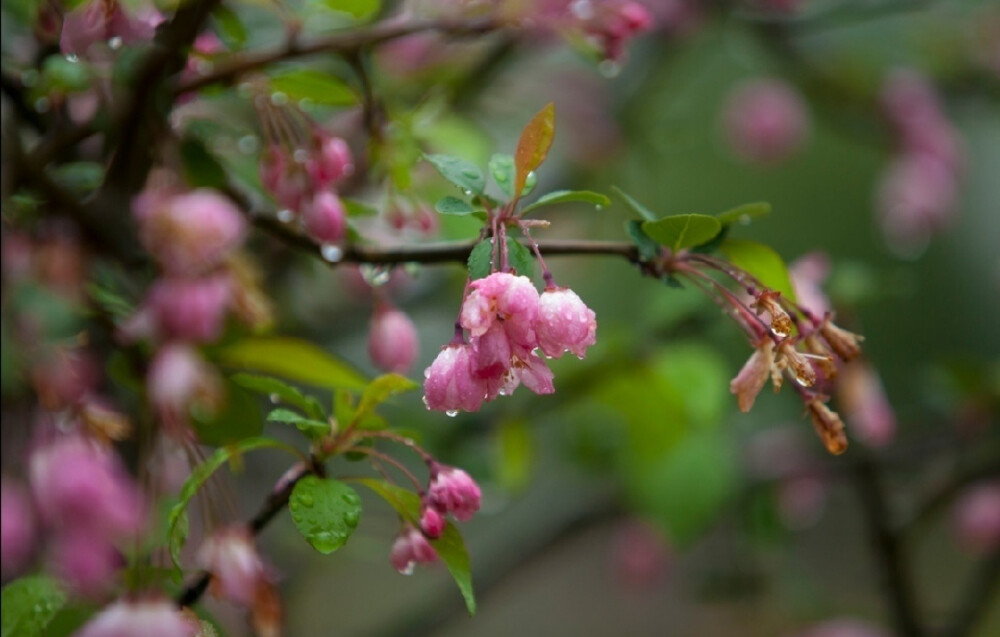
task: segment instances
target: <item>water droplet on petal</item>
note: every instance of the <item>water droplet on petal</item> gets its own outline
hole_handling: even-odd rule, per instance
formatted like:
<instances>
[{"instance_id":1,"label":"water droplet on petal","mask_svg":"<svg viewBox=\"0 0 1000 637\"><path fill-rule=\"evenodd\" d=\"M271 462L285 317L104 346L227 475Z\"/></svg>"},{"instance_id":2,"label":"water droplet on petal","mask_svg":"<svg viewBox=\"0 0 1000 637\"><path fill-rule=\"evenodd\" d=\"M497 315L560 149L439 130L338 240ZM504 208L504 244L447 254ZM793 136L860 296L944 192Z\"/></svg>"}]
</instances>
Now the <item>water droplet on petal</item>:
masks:
<instances>
[{"instance_id":1,"label":"water droplet on petal","mask_svg":"<svg viewBox=\"0 0 1000 637\"><path fill-rule=\"evenodd\" d=\"M116 36L108 39L108 45L112 50L116 50L121 48L123 42L122 37Z\"/></svg>"},{"instance_id":2,"label":"water droplet on petal","mask_svg":"<svg viewBox=\"0 0 1000 637\"><path fill-rule=\"evenodd\" d=\"M277 219L283 223L290 223L294 219L295 215L293 211L288 209L282 209L277 212Z\"/></svg>"},{"instance_id":3,"label":"water droplet on petal","mask_svg":"<svg viewBox=\"0 0 1000 637\"><path fill-rule=\"evenodd\" d=\"M74 64L79 62L79 57L74 54L70 54L64 57L69 62Z\"/></svg>"},{"instance_id":4,"label":"water droplet on petal","mask_svg":"<svg viewBox=\"0 0 1000 637\"><path fill-rule=\"evenodd\" d=\"M405 576L409 576L413 574L415 569L415 562L410 562L406 563L408 564L402 569L397 572Z\"/></svg>"},{"instance_id":5,"label":"water droplet on petal","mask_svg":"<svg viewBox=\"0 0 1000 637\"><path fill-rule=\"evenodd\" d=\"M343 250L338 246L331 244L323 244L320 249L322 258L327 261L333 263L339 262L343 257Z\"/></svg>"},{"instance_id":6,"label":"water droplet on petal","mask_svg":"<svg viewBox=\"0 0 1000 637\"><path fill-rule=\"evenodd\" d=\"M240 152L244 154L251 154L257 151L259 147L259 139L254 135L245 135L240 138L237 143L237 146Z\"/></svg>"},{"instance_id":7,"label":"water droplet on petal","mask_svg":"<svg viewBox=\"0 0 1000 637\"><path fill-rule=\"evenodd\" d=\"M457 410L448 410L445 412L448 417L455 417L458 415L459 411Z\"/></svg>"}]
</instances>

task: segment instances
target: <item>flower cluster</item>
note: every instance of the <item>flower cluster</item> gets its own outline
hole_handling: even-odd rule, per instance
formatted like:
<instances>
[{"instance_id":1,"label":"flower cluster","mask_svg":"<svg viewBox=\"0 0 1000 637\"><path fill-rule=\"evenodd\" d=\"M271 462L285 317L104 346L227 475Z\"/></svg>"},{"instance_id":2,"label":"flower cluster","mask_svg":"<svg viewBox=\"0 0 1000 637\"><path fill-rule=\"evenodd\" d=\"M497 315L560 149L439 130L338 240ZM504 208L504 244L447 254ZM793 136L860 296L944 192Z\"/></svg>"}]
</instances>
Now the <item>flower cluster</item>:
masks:
<instances>
[{"instance_id":1,"label":"flower cluster","mask_svg":"<svg viewBox=\"0 0 1000 637\"><path fill-rule=\"evenodd\" d=\"M884 234L894 248L905 250L920 249L931 236L942 229L954 216L958 202L960 181L964 165L964 154L958 134L946 116L934 88L925 78L913 71L896 71L888 76L882 91L882 108L897 140L898 153L883 173L877 193L876 204Z\"/></svg>"},{"instance_id":2,"label":"flower cluster","mask_svg":"<svg viewBox=\"0 0 1000 637\"><path fill-rule=\"evenodd\" d=\"M653 15L644 4L631 0L550 0L537 6L531 5L537 13L531 17L559 29L568 29L580 32L605 60L620 61L624 58L625 49L629 41L639 34L652 28L653 24Z\"/></svg>"},{"instance_id":3,"label":"flower cluster","mask_svg":"<svg viewBox=\"0 0 1000 637\"><path fill-rule=\"evenodd\" d=\"M540 349L546 357L557 358L569 351L582 358L595 341L596 316L572 290L550 286L540 295L528 277L502 272L497 272L471 283L461 309L458 325L469 333L468 343L461 331L441 352L425 373L425 403L428 408L453 414L460 410L477 411L484 401L491 401L501 395L510 395L521 383L537 394L554 393L553 376L544 359L535 352Z\"/></svg>"}]
</instances>

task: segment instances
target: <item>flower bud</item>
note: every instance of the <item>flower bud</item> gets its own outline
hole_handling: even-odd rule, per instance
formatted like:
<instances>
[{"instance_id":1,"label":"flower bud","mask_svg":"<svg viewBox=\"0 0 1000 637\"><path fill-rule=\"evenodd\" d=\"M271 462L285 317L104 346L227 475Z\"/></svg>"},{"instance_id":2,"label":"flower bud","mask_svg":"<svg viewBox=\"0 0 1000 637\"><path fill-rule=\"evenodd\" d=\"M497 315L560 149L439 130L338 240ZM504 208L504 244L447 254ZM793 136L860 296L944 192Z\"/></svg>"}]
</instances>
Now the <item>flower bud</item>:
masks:
<instances>
[{"instance_id":1,"label":"flower bud","mask_svg":"<svg viewBox=\"0 0 1000 637\"><path fill-rule=\"evenodd\" d=\"M470 520L479 509L481 502L481 490L469 474L459 468L442 466L435 464L432 468L431 482L428 489L427 500L433 507L442 512L451 514L458 520L464 522Z\"/></svg>"},{"instance_id":2,"label":"flower bud","mask_svg":"<svg viewBox=\"0 0 1000 637\"><path fill-rule=\"evenodd\" d=\"M4 479L0 484L0 576L5 580L19 573L29 562L33 554L36 540L36 527L35 514L28 496L22 487Z\"/></svg>"},{"instance_id":3,"label":"flower bud","mask_svg":"<svg viewBox=\"0 0 1000 637\"><path fill-rule=\"evenodd\" d=\"M196 405L211 410L217 406L222 397L223 390L217 374L199 355L194 349L186 345L174 343L162 347L151 362L146 381L149 399L172 435L184 435L188 424L190 409Z\"/></svg>"},{"instance_id":4,"label":"flower bud","mask_svg":"<svg viewBox=\"0 0 1000 637\"><path fill-rule=\"evenodd\" d=\"M303 209L303 222L307 232L312 238L321 243L337 243L343 239L346 231L346 212L339 198L330 191L320 191L315 196Z\"/></svg>"},{"instance_id":5,"label":"flower bud","mask_svg":"<svg viewBox=\"0 0 1000 637\"><path fill-rule=\"evenodd\" d=\"M596 314L587 307L574 291L564 288L547 289L540 297L538 313L534 323L534 329L537 335L539 347L547 356L557 358L562 356L564 352L569 351L582 358L585 354L587 348L596 342Z\"/></svg>"},{"instance_id":6,"label":"flower bud","mask_svg":"<svg viewBox=\"0 0 1000 637\"><path fill-rule=\"evenodd\" d=\"M318 152L307 160L306 169L316 189L322 189L350 175L354 168L352 156L350 149L346 142L340 138L323 135L320 140Z\"/></svg>"},{"instance_id":7,"label":"flower bud","mask_svg":"<svg viewBox=\"0 0 1000 637\"><path fill-rule=\"evenodd\" d=\"M736 396L740 411L746 413L751 410L757 396L772 374L775 363L773 347L773 341L766 336L730 384L730 392Z\"/></svg>"},{"instance_id":8,"label":"flower bud","mask_svg":"<svg viewBox=\"0 0 1000 637\"><path fill-rule=\"evenodd\" d=\"M372 318L368 342L368 353L375 365L381 370L386 372L405 373L409 370L418 353L418 336L415 325L405 313L397 309L388 308L386 309L377 309Z\"/></svg>"},{"instance_id":9,"label":"flower bud","mask_svg":"<svg viewBox=\"0 0 1000 637\"><path fill-rule=\"evenodd\" d=\"M847 449L848 443L844 430L844 426L838 414L833 411L818 398L813 398L806 406L816 431L823 442L828 452L834 455L839 455Z\"/></svg>"},{"instance_id":10,"label":"flower bud","mask_svg":"<svg viewBox=\"0 0 1000 637\"><path fill-rule=\"evenodd\" d=\"M734 153L748 162L765 164L778 162L788 158L800 148L808 134L809 120L804 102L793 88L781 80L773 79L757 79L739 86L729 96L724 112L724 122L728 142Z\"/></svg>"},{"instance_id":11,"label":"flower bud","mask_svg":"<svg viewBox=\"0 0 1000 637\"><path fill-rule=\"evenodd\" d=\"M963 492L954 504L953 515L953 523L954 533L961 547L972 553L983 555L1000 547L1000 481L979 483Z\"/></svg>"},{"instance_id":12,"label":"flower bud","mask_svg":"<svg viewBox=\"0 0 1000 637\"><path fill-rule=\"evenodd\" d=\"M217 597L249 608L253 605L258 587L265 581L265 567L246 528L241 526L218 530L207 538L199 549L197 558L199 566L212 574L211 591Z\"/></svg>"},{"instance_id":13,"label":"flower bud","mask_svg":"<svg viewBox=\"0 0 1000 637\"><path fill-rule=\"evenodd\" d=\"M423 508L420 520L420 528L424 535L432 539L436 539L440 537L444 531L446 526L446 522L445 518L432 504L425 502Z\"/></svg>"},{"instance_id":14,"label":"flower bud","mask_svg":"<svg viewBox=\"0 0 1000 637\"><path fill-rule=\"evenodd\" d=\"M429 409L450 412L461 410L472 412L479 410L486 395L486 388L482 380L473 375L472 364L472 353L469 345L448 345L440 352L432 364L425 371L425 391L424 402Z\"/></svg>"},{"instance_id":15,"label":"flower bud","mask_svg":"<svg viewBox=\"0 0 1000 637\"><path fill-rule=\"evenodd\" d=\"M896 430L896 418L877 370L862 362L856 362L844 368L837 388L839 402L851 428L867 444L874 447L883 447L893 440Z\"/></svg>"},{"instance_id":16,"label":"flower bud","mask_svg":"<svg viewBox=\"0 0 1000 637\"><path fill-rule=\"evenodd\" d=\"M411 526L407 526L397 537L390 552L390 560L394 568L401 574L408 575L413 573L416 563L431 563L437 559L437 553L428 540L418 530Z\"/></svg>"},{"instance_id":17,"label":"flower bud","mask_svg":"<svg viewBox=\"0 0 1000 637\"><path fill-rule=\"evenodd\" d=\"M198 622L186 615L172 602L165 600L155 600L117 601L106 607L83 626L73 637L196 637L200 632L200 626Z\"/></svg>"},{"instance_id":18,"label":"flower bud","mask_svg":"<svg viewBox=\"0 0 1000 637\"><path fill-rule=\"evenodd\" d=\"M123 557L111 542L106 537L90 530L65 529L56 536L49 557L51 571L66 585L77 593L90 597L98 597L114 584L118 572L125 564Z\"/></svg>"},{"instance_id":19,"label":"flower bud","mask_svg":"<svg viewBox=\"0 0 1000 637\"><path fill-rule=\"evenodd\" d=\"M223 330L224 320L232 295L232 282L226 274L218 274L208 277L195 279L167 277L156 282L150 292L149 301L159 331L162 337L209 344L219 339Z\"/></svg>"},{"instance_id":20,"label":"flower bud","mask_svg":"<svg viewBox=\"0 0 1000 637\"><path fill-rule=\"evenodd\" d=\"M955 214L958 198L958 184L954 172L941 160L925 154L907 154L893 161L882 175L876 195L876 203L883 232L893 245L905 250L922 247L932 235L948 224Z\"/></svg>"}]
</instances>

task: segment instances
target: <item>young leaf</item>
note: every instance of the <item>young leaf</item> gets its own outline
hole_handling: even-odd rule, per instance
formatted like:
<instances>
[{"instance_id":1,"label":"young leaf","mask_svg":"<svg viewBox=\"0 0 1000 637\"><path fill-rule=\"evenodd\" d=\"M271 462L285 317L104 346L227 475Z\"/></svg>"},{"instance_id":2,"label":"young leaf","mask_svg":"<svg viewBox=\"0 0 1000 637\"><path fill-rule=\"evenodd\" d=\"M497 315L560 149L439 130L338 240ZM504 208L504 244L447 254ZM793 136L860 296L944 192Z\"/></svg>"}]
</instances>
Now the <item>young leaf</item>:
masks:
<instances>
[{"instance_id":1,"label":"young leaf","mask_svg":"<svg viewBox=\"0 0 1000 637\"><path fill-rule=\"evenodd\" d=\"M222 4L219 4L213 9L212 16L217 32L228 48L237 49L241 48L245 43L247 39L247 32L245 27L236 13L229 8Z\"/></svg>"},{"instance_id":2,"label":"young leaf","mask_svg":"<svg viewBox=\"0 0 1000 637\"><path fill-rule=\"evenodd\" d=\"M357 96L349 86L337 77L317 70L300 68L280 74L271 78L271 87L272 91L283 93L293 100L309 99L316 104L335 106L346 106L356 104Z\"/></svg>"},{"instance_id":3,"label":"young leaf","mask_svg":"<svg viewBox=\"0 0 1000 637\"><path fill-rule=\"evenodd\" d=\"M490 159L488 163L488 168L497 186L509 197L513 198L515 178L515 165L513 156L504 154L494 154Z\"/></svg>"},{"instance_id":4,"label":"young leaf","mask_svg":"<svg viewBox=\"0 0 1000 637\"><path fill-rule=\"evenodd\" d=\"M468 202L453 196L446 196L438 201L435 205L435 209L441 214L458 215L467 215L477 211Z\"/></svg>"},{"instance_id":5,"label":"young leaf","mask_svg":"<svg viewBox=\"0 0 1000 637\"><path fill-rule=\"evenodd\" d=\"M632 197L617 187L613 186L611 187L619 196L629 209L646 221L656 221L658 216Z\"/></svg>"},{"instance_id":6,"label":"young leaf","mask_svg":"<svg viewBox=\"0 0 1000 637\"><path fill-rule=\"evenodd\" d=\"M225 387L225 401L217 411L207 412L200 409L191 409L192 427L201 443L213 446L222 446L260 435L263 428L263 420L258 401L251 395L233 382L226 382Z\"/></svg>"},{"instance_id":7,"label":"young leaf","mask_svg":"<svg viewBox=\"0 0 1000 637\"><path fill-rule=\"evenodd\" d=\"M378 212L375 208L364 203L350 198L342 197L341 201L349 217L372 216L376 216Z\"/></svg>"},{"instance_id":8,"label":"young leaf","mask_svg":"<svg viewBox=\"0 0 1000 637\"><path fill-rule=\"evenodd\" d=\"M348 14L355 18L360 20L365 19L373 15L380 7L380 0L321 0L321 4L329 9Z\"/></svg>"},{"instance_id":9,"label":"young leaf","mask_svg":"<svg viewBox=\"0 0 1000 637\"><path fill-rule=\"evenodd\" d=\"M529 173L537 169L546 158L554 138L555 130L555 108L553 103L549 103L533 117L523 130L518 141L515 156L515 164L516 170L514 192L519 193L523 190Z\"/></svg>"},{"instance_id":10,"label":"young leaf","mask_svg":"<svg viewBox=\"0 0 1000 637\"><path fill-rule=\"evenodd\" d=\"M490 274L492 267L492 243L490 239L484 239L477 244L470 253L468 260L469 277L473 280L484 278Z\"/></svg>"},{"instance_id":11,"label":"young leaf","mask_svg":"<svg viewBox=\"0 0 1000 637\"><path fill-rule=\"evenodd\" d=\"M461 534L452 523L448 522L442 536L435 540L429 540L456 583L464 599L470 615L475 615L476 605L472 584L470 560ZM420 506L420 498L411 492L383 481L362 478L356 481L371 489L381 497L404 519L415 526L419 526Z\"/></svg>"},{"instance_id":12,"label":"young leaf","mask_svg":"<svg viewBox=\"0 0 1000 637\"><path fill-rule=\"evenodd\" d=\"M712 240L722 230L722 225L718 219L707 215L693 214L684 214L665 217L656 221L645 221L642 226L645 233L655 241L670 248L675 252L682 249L694 247Z\"/></svg>"},{"instance_id":13,"label":"young leaf","mask_svg":"<svg viewBox=\"0 0 1000 637\"><path fill-rule=\"evenodd\" d=\"M661 253L661 248L659 244L654 241L644 232L642 227L643 221L636 219L631 219L626 222L626 231L638 249L640 258L645 261L655 259Z\"/></svg>"},{"instance_id":14,"label":"young leaf","mask_svg":"<svg viewBox=\"0 0 1000 637\"><path fill-rule=\"evenodd\" d=\"M325 413L318 400L312 396L305 395L297 389L275 378L244 373L239 373L232 376L231 380L236 384L242 387L267 396L273 400L275 397L288 404L299 408L311 418L322 421L325 417Z\"/></svg>"},{"instance_id":15,"label":"young leaf","mask_svg":"<svg viewBox=\"0 0 1000 637\"><path fill-rule=\"evenodd\" d=\"M317 551L323 554L329 554L343 546L354 531L360 519L361 509L361 501L355 490L341 481L320 478L314 475L309 475L297 482L290 497L289 509L296 528Z\"/></svg>"},{"instance_id":16,"label":"young leaf","mask_svg":"<svg viewBox=\"0 0 1000 637\"><path fill-rule=\"evenodd\" d=\"M473 164L463 159L447 155L435 154L431 155L424 155L425 159L435 166L439 173L449 181L468 193L483 194L486 182L485 177L480 169Z\"/></svg>"},{"instance_id":17,"label":"young leaf","mask_svg":"<svg viewBox=\"0 0 1000 637\"><path fill-rule=\"evenodd\" d=\"M380 404L392 396L416 389L419 385L406 377L398 374L391 373L377 377L365 388L353 420L359 421L367 416Z\"/></svg>"},{"instance_id":18,"label":"young leaf","mask_svg":"<svg viewBox=\"0 0 1000 637\"><path fill-rule=\"evenodd\" d=\"M43 575L37 575L20 578L3 587L0 597L0 637L37 637L43 634L46 627L66 602L66 596L54 579Z\"/></svg>"},{"instance_id":19,"label":"young leaf","mask_svg":"<svg viewBox=\"0 0 1000 637\"><path fill-rule=\"evenodd\" d=\"M518 241L513 239L507 239L508 255L508 263L519 275L523 275L532 278L534 269L534 258L531 252L528 248Z\"/></svg>"},{"instance_id":20,"label":"young leaf","mask_svg":"<svg viewBox=\"0 0 1000 637\"><path fill-rule=\"evenodd\" d=\"M300 458L299 452L285 443L269 438L249 438L230 446L217 448L212 455L194 469L179 492L178 501L171 510L168 516L168 529L167 536L172 544L176 544L177 550L171 551L175 566L181 567L177 559L184 542L183 538L177 541L179 536L186 535L186 529L181 528L181 519L186 516L186 508L188 503L197 493L215 471L231 458L255 449L266 448L277 448L285 450Z\"/></svg>"},{"instance_id":21,"label":"young leaf","mask_svg":"<svg viewBox=\"0 0 1000 637\"><path fill-rule=\"evenodd\" d=\"M720 213L715 216L724 226L726 226L736 223L746 224L752 219L765 216L771 212L771 205L766 202L755 202L741 205Z\"/></svg>"},{"instance_id":22,"label":"young leaf","mask_svg":"<svg viewBox=\"0 0 1000 637\"><path fill-rule=\"evenodd\" d=\"M794 302L796 299L786 265L780 255L769 246L748 240L727 239L720 246L720 250L730 262L752 274L763 284L780 292L786 298Z\"/></svg>"},{"instance_id":23,"label":"young leaf","mask_svg":"<svg viewBox=\"0 0 1000 637\"><path fill-rule=\"evenodd\" d=\"M590 191L575 191L562 190L551 192L541 196L538 200L522 209L522 214L526 214L535 209L544 206L570 202L580 202L589 203L599 207L607 206L610 202L609 198L602 194Z\"/></svg>"},{"instance_id":24,"label":"young leaf","mask_svg":"<svg viewBox=\"0 0 1000 637\"><path fill-rule=\"evenodd\" d=\"M305 417L291 410L284 408L278 408L270 412L267 417L267 421L293 425L301 431L321 436L331 432L331 427L329 423L319 420Z\"/></svg>"},{"instance_id":25,"label":"young leaf","mask_svg":"<svg viewBox=\"0 0 1000 637\"><path fill-rule=\"evenodd\" d=\"M272 374L294 381L325 388L338 389L363 390L367 383L365 377L351 367L310 342L290 337L252 337L224 347L218 353L219 361L225 365Z\"/></svg>"}]
</instances>

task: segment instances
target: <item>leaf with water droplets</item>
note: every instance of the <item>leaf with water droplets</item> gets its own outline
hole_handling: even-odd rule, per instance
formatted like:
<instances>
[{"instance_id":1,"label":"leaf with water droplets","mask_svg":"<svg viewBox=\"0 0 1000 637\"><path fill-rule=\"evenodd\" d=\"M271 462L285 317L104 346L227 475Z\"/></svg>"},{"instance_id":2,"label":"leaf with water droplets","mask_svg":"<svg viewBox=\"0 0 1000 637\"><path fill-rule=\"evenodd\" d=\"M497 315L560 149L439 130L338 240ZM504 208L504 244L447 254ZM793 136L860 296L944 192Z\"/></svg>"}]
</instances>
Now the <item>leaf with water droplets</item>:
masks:
<instances>
[{"instance_id":1,"label":"leaf with water droplets","mask_svg":"<svg viewBox=\"0 0 1000 637\"><path fill-rule=\"evenodd\" d=\"M682 249L694 247L710 241L717 236L723 227L718 219L712 216L696 214L683 214L665 217L656 221L647 221L643 223L642 227L646 235L661 244L670 248L675 252Z\"/></svg>"},{"instance_id":2,"label":"leaf with water droplets","mask_svg":"<svg viewBox=\"0 0 1000 637\"><path fill-rule=\"evenodd\" d=\"M392 396L416 389L420 385L400 374L390 373L375 378L366 388L363 393L357 410L352 420L356 422L364 419L380 404Z\"/></svg>"},{"instance_id":3,"label":"leaf with water droplets","mask_svg":"<svg viewBox=\"0 0 1000 637\"><path fill-rule=\"evenodd\" d=\"M298 408L315 420L325 420L325 413L319 401L314 397L303 394L300 390L275 378L245 373L237 373L230 378L234 383L246 389L271 397L277 397L280 401Z\"/></svg>"},{"instance_id":4,"label":"leaf with water droplets","mask_svg":"<svg viewBox=\"0 0 1000 637\"><path fill-rule=\"evenodd\" d=\"M771 212L771 205L766 202L755 202L741 205L717 214L716 217L724 227L736 223L746 224L753 219L765 216Z\"/></svg>"},{"instance_id":5,"label":"leaf with water droplets","mask_svg":"<svg viewBox=\"0 0 1000 637\"><path fill-rule=\"evenodd\" d=\"M361 509L361 500L355 491L345 483L331 479L325 479L310 475L304 478L295 485L290 498L289 508L295 526L310 544L320 553L329 554L343 546L354 531L360 519Z\"/></svg>"},{"instance_id":6,"label":"leaf with water droplets","mask_svg":"<svg viewBox=\"0 0 1000 637\"><path fill-rule=\"evenodd\" d=\"M297 69L281 73L271 78L271 90L285 95L294 100L308 99L317 104L336 106L344 106L351 105L357 102L357 97L353 90L342 80L330 74L313 69Z\"/></svg>"},{"instance_id":7,"label":"leaf with water droplets","mask_svg":"<svg viewBox=\"0 0 1000 637\"><path fill-rule=\"evenodd\" d=\"M42 635L45 628L66 602L66 596L54 579L43 575L37 575L18 579L5 586L0 594L0 637L36 637Z\"/></svg>"},{"instance_id":8,"label":"leaf with water droplets","mask_svg":"<svg viewBox=\"0 0 1000 637\"><path fill-rule=\"evenodd\" d=\"M461 158L440 154L430 154L423 157L436 168L441 175L468 194L476 193L482 195L486 184L485 176L477 166Z\"/></svg>"},{"instance_id":9,"label":"leaf with water droplets","mask_svg":"<svg viewBox=\"0 0 1000 637\"><path fill-rule=\"evenodd\" d=\"M471 214L477 211L472 205L462 199L452 196L446 196L438 201L435 205L435 210L441 214L456 215L462 216Z\"/></svg>"},{"instance_id":10,"label":"leaf with water droplets","mask_svg":"<svg viewBox=\"0 0 1000 637\"><path fill-rule=\"evenodd\" d=\"M492 269L492 243L490 239L484 239L475 246L470 253L468 260L468 269L470 279L475 280L483 278L489 275Z\"/></svg>"},{"instance_id":11,"label":"leaf with water droplets","mask_svg":"<svg viewBox=\"0 0 1000 637\"><path fill-rule=\"evenodd\" d=\"M607 206L610 202L609 198L602 194L591 191L578 191L561 190L551 192L541 196L538 200L522 209L522 214L526 214L531 211L543 206L572 202L580 202L589 203L599 207Z\"/></svg>"},{"instance_id":12,"label":"leaf with water droplets","mask_svg":"<svg viewBox=\"0 0 1000 637\"><path fill-rule=\"evenodd\" d=\"M515 156L515 183L513 192L520 193L524 188L529 173L537 169L545 159L551 147L555 132L555 108L553 103L549 103L533 117L523 130L518 141Z\"/></svg>"},{"instance_id":13,"label":"leaf with water droplets","mask_svg":"<svg viewBox=\"0 0 1000 637\"><path fill-rule=\"evenodd\" d=\"M293 425L300 430L312 436L321 436L331 433L331 427L329 423L321 420L305 417L291 410L284 408L278 408L270 412L267 417L267 421Z\"/></svg>"}]
</instances>

